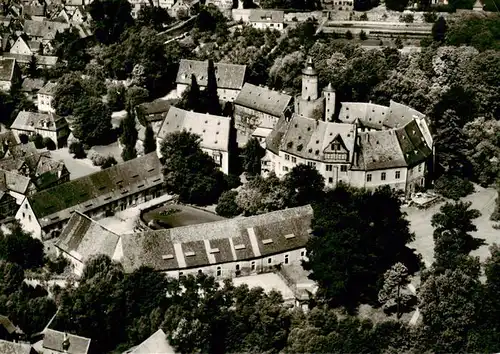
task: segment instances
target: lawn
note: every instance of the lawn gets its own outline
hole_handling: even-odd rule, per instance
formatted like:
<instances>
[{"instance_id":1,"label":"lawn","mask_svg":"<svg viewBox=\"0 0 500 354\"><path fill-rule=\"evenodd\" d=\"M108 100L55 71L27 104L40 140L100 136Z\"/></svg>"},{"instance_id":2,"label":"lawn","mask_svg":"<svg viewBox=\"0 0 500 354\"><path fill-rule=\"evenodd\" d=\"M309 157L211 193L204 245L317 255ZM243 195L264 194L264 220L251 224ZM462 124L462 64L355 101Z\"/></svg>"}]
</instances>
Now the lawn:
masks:
<instances>
[{"instance_id":1,"label":"lawn","mask_svg":"<svg viewBox=\"0 0 500 354\"><path fill-rule=\"evenodd\" d=\"M492 227L493 223L489 219L493 211L497 194L495 190L491 188L486 189L476 185L476 192L462 200L472 201L472 208L478 209L482 215L474 221L478 229L473 236L485 239L486 244L471 254L474 256L479 256L482 262L489 256L488 246L495 242L500 244L500 231L496 230ZM416 234L416 240L409 245L415 249L422 255L426 265L430 265L433 260L434 253L433 230L431 223L432 215L439 212L439 208L445 203L441 202L423 211L413 207L403 209L408 215L408 219L411 224L411 230Z\"/></svg>"},{"instance_id":2,"label":"lawn","mask_svg":"<svg viewBox=\"0 0 500 354\"><path fill-rule=\"evenodd\" d=\"M171 204L154 209L144 214L143 219L148 225L150 221L154 220L159 224L156 228L170 228L191 225L223 220L224 218L213 213L185 205L175 204ZM167 211L166 215L161 215L160 213L164 212Z\"/></svg>"}]
</instances>

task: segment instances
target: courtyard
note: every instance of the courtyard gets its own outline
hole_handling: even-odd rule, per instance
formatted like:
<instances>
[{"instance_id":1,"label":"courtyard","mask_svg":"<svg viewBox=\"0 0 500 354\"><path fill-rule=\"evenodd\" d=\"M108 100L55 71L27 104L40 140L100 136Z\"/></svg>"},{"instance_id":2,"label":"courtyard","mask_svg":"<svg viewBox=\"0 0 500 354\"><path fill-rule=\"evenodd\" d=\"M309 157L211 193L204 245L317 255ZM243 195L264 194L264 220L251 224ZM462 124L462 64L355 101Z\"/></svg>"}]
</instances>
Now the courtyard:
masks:
<instances>
[{"instance_id":1,"label":"courtyard","mask_svg":"<svg viewBox=\"0 0 500 354\"><path fill-rule=\"evenodd\" d=\"M154 229L169 228L192 225L224 220L225 218L210 212L186 205L176 204L169 204L149 211L143 214L143 221Z\"/></svg>"}]
</instances>

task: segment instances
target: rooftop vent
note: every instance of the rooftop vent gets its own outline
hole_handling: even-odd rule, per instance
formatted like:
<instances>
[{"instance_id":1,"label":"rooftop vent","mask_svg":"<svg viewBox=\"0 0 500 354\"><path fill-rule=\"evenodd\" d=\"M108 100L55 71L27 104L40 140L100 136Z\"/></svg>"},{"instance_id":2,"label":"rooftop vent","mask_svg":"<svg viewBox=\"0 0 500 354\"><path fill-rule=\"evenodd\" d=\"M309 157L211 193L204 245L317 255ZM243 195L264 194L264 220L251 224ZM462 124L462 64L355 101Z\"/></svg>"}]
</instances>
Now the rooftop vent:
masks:
<instances>
[{"instance_id":1,"label":"rooftop vent","mask_svg":"<svg viewBox=\"0 0 500 354\"><path fill-rule=\"evenodd\" d=\"M309 127L308 126L307 131L310 131L312 129Z\"/></svg>"},{"instance_id":2,"label":"rooftop vent","mask_svg":"<svg viewBox=\"0 0 500 354\"><path fill-rule=\"evenodd\" d=\"M120 180L116 181L116 184L120 184L123 183L123 180Z\"/></svg>"},{"instance_id":3,"label":"rooftop vent","mask_svg":"<svg viewBox=\"0 0 500 354\"><path fill-rule=\"evenodd\" d=\"M147 172L151 172L155 170L154 166L153 168L148 169Z\"/></svg>"},{"instance_id":4,"label":"rooftop vent","mask_svg":"<svg viewBox=\"0 0 500 354\"><path fill-rule=\"evenodd\" d=\"M271 239L266 239L262 240L263 245L264 244L268 244L273 243L273 240Z\"/></svg>"},{"instance_id":5,"label":"rooftop vent","mask_svg":"<svg viewBox=\"0 0 500 354\"><path fill-rule=\"evenodd\" d=\"M319 140L316 140L316 144L319 144Z\"/></svg>"},{"instance_id":6,"label":"rooftop vent","mask_svg":"<svg viewBox=\"0 0 500 354\"><path fill-rule=\"evenodd\" d=\"M52 217L51 220L51 221L55 221L55 220L59 219L59 216L54 216L56 217Z\"/></svg>"},{"instance_id":7,"label":"rooftop vent","mask_svg":"<svg viewBox=\"0 0 500 354\"><path fill-rule=\"evenodd\" d=\"M125 189L124 190L123 189L121 193L124 194L128 193L128 191L129 190Z\"/></svg>"},{"instance_id":8,"label":"rooftop vent","mask_svg":"<svg viewBox=\"0 0 500 354\"><path fill-rule=\"evenodd\" d=\"M157 182L161 180L161 178L155 178L157 179L153 180L153 182Z\"/></svg>"},{"instance_id":9,"label":"rooftop vent","mask_svg":"<svg viewBox=\"0 0 500 354\"><path fill-rule=\"evenodd\" d=\"M214 249L210 249L209 253L214 254L214 253L218 253L220 252L219 248L212 248Z\"/></svg>"},{"instance_id":10,"label":"rooftop vent","mask_svg":"<svg viewBox=\"0 0 500 354\"><path fill-rule=\"evenodd\" d=\"M298 151L302 151L303 147L302 143L301 145L300 143L297 147L297 148Z\"/></svg>"},{"instance_id":11,"label":"rooftop vent","mask_svg":"<svg viewBox=\"0 0 500 354\"><path fill-rule=\"evenodd\" d=\"M293 234L288 234L284 236L286 239L290 239L295 237L295 235Z\"/></svg>"},{"instance_id":12,"label":"rooftop vent","mask_svg":"<svg viewBox=\"0 0 500 354\"><path fill-rule=\"evenodd\" d=\"M310 154L311 153L312 153L313 150L311 148L308 150Z\"/></svg>"},{"instance_id":13,"label":"rooftop vent","mask_svg":"<svg viewBox=\"0 0 500 354\"><path fill-rule=\"evenodd\" d=\"M92 206L94 204L91 203L89 203L85 205L85 208L88 208Z\"/></svg>"},{"instance_id":14,"label":"rooftop vent","mask_svg":"<svg viewBox=\"0 0 500 354\"><path fill-rule=\"evenodd\" d=\"M143 188L144 186L144 184L141 184L136 187L140 188Z\"/></svg>"},{"instance_id":15,"label":"rooftop vent","mask_svg":"<svg viewBox=\"0 0 500 354\"><path fill-rule=\"evenodd\" d=\"M173 259L174 257L174 255L172 254L165 254L167 255L162 255L162 259L165 260Z\"/></svg>"},{"instance_id":16,"label":"rooftop vent","mask_svg":"<svg viewBox=\"0 0 500 354\"><path fill-rule=\"evenodd\" d=\"M299 126L296 124L293 126L296 128Z\"/></svg>"},{"instance_id":17,"label":"rooftop vent","mask_svg":"<svg viewBox=\"0 0 500 354\"><path fill-rule=\"evenodd\" d=\"M187 251L189 252L185 252L185 256L187 257L190 257L195 256L195 252L191 251Z\"/></svg>"},{"instance_id":18,"label":"rooftop vent","mask_svg":"<svg viewBox=\"0 0 500 354\"><path fill-rule=\"evenodd\" d=\"M136 174L135 174L131 177L134 178L136 178L140 175Z\"/></svg>"},{"instance_id":19,"label":"rooftop vent","mask_svg":"<svg viewBox=\"0 0 500 354\"><path fill-rule=\"evenodd\" d=\"M240 250L245 249L245 245L243 244L238 244L234 246L235 251L236 250Z\"/></svg>"},{"instance_id":20,"label":"rooftop vent","mask_svg":"<svg viewBox=\"0 0 500 354\"><path fill-rule=\"evenodd\" d=\"M111 199L111 196L109 196L103 199L106 201Z\"/></svg>"}]
</instances>

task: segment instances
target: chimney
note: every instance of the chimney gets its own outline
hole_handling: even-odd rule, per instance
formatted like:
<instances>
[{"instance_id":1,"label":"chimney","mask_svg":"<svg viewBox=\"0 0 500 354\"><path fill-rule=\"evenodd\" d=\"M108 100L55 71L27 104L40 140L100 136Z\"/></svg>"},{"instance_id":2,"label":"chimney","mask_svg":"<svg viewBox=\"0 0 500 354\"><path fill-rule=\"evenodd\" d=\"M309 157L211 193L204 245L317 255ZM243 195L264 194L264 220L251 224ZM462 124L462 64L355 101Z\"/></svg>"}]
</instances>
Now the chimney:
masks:
<instances>
[{"instance_id":1,"label":"chimney","mask_svg":"<svg viewBox=\"0 0 500 354\"><path fill-rule=\"evenodd\" d=\"M64 334L64 338L62 344L62 346L64 353L67 353L70 346L70 343L69 338L66 332Z\"/></svg>"}]
</instances>

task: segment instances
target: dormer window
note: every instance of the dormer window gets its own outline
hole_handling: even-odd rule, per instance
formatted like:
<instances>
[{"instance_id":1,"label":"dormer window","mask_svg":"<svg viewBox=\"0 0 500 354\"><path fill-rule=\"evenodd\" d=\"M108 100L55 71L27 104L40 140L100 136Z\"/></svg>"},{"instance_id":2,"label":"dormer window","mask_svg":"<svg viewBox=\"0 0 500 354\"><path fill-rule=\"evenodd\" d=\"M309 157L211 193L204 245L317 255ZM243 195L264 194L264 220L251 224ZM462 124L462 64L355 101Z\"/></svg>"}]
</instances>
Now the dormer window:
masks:
<instances>
[{"instance_id":1,"label":"dormer window","mask_svg":"<svg viewBox=\"0 0 500 354\"><path fill-rule=\"evenodd\" d=\"M331 150L334 151L340 151L341 149L341 144L338 142L333 142L331 145Z\"/></svg>"}]
</instances>

